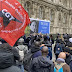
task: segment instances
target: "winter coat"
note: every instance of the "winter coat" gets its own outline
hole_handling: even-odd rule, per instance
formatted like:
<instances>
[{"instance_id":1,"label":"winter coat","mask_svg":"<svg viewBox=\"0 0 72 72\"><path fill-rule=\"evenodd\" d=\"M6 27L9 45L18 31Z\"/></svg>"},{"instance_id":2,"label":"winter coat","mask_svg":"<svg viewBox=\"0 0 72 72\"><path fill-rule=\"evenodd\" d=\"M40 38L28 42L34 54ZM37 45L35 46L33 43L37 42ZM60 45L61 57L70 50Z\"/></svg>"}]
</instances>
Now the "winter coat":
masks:
<instances>
[{"instance_id":1,"label":"winter coat","mask_svg":"<svg viewBox=\"0 0 72 72\"><path fill-rule=\"evenodd\" d=\"M2 44L0 47L0 72L21 72L20 69L15 66L12 66L16 63L15 62L14 60L18 60L19 58L19 54L18 54L16 49L10 46L9 44L5 43L6 44Z\"/></svg>"},{"instance_id":2,"label":"winter coat","mask_svg":"<svg viewBox=\"0 0 72 72\"><path fill-rule=\"evenodd\" d=\"M55 54L57 50L58 52L58 48L60 48L59 53L63 51L62 47L60 43L56 43L55 47L54 48L54 52Z\"/></svg>"},{"instance_id":3,"label":"winter coat","mask_svg":"<svg viewBox=\"0 0 72 72\"><path fill-rule=\"evenodd\" d=\"M53 62L48 59L47 57L40 56L38 57L33 59L30 66L29 72L54 72L54 67Z\"/></svg>"},{"instance_id":4,"label":"winter coat","mask_svg":"<svg viewBox=\"0 0 72 72\"><path fill-rule=\"evenodd\" d=\"M21 72L21 71L18 67L14 66L11 66L11 67L3 69L0 69L0 72Z\"/></svg>"},{"instance_id":5,"label":"winter coat","mask_svg":"<svg viewBox=\"0 0 72 72\"><path fill-rule=\"evenodd\" d=\"M65 61L69 66L69 64L71 60L71 55L69 54L70 55L66 54L66 58Z\"/></svg>"},{"instance_id":6,"label":"winter coat","mask_svg":"<svg viewBox=\"0 0 72 72\"><path fill-rule=\"evenodd\" d=\"M32 58L36 58L37 57L42 56L42 55L41 51L38 51L34 53L32 57Z\"/></svg>"},{"instance_id":7,"label":"winter coat","mask_svg":"<svg viewBox=\"0 0 72 72\"><path fill-rule=\"evenodd\" d=\"M35 46L31 46L30 50L31 48L31 53L34 53L40 50L40 48Z\"/></svg>"},{"instance_id":8,"label":"winter coat","mask_svg":"<svg viewBox=\"0 0 72 72\"><path fill-rule=\"evenodd\" d=\"M14 47L12 47L7 43L5 43L1 45L0 48L0 52L13 53L14 57L14 60L19 60L20 57L17 51Z\"/></svg>"},{"instance_id":9,"label":"winter coat","mask_svg":"<svg viewBox=\"0 0 72 72\"><path fill-rule=\"evenodd\" d=\"M49 40L53 45L54 43L54 39L53 38L49 38Z\"/></svg>"}]
</instances>

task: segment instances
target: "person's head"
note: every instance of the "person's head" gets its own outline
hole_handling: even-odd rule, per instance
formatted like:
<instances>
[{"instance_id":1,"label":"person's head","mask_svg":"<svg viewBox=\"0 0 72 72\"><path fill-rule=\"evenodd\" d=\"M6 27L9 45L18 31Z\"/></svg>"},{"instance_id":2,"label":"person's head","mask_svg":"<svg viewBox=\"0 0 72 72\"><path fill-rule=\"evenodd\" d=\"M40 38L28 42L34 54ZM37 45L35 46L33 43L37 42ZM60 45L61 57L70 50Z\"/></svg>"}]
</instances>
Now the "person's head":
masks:
<instances>
[{"instance_id":1,"label":"person's head","mask_svg":"<svg viewBox=\"0 0 72 72\"><path fill-rule=\"evenodd\" d=\"M43 36L44 40L45 41L49 40L48 39L46 35Z\"/></svg>"},{"instance_id":2,"label":"person's head","mask_svg":"<svg viewBox=\"0 0 72 72\"><path fill-rule=\"evenodd\" d=\"M36 27L37 29L36 21L32 21L30 25L31 32L32 31L36 33Z\"/></svg>"},{"instance_id":3,"label":"person's head","mask_svg":"<svg viewBox=\"0 0 72 72\"><path fill-rule=\"evenodd\" d=\"M18 45L22 45L24 43L24 39L22 38L21 37L18 41Z\"/></svg>"},{"instance_id":4,"label":"person's head","mask_svg":"<svg viewBox=\"0 0 72 72\"><path fill-rule=\"evenodd\" d=\"M51 38L54 36L50 35Z\"/></svg>"},{"instance_id":5,"label":"person's head","mask_svg":"<svg viewBox=\"0 0 72 72\"><path fill-rule=\"evenodd\" d=\"M40 44L42 44L38 41L36 41L35 44L36 47L40 47Z\"/></svg>"},{"instance_id":6,"label":"person's head","mask_svg":"<svg viewBox=\"0 0 72 72\"><path fill-rule=\"evenodd\" d=\"M48 54L48 47L46 46L44 46L41 51L42 52L42 56L45 56L45 58Z\"/></svg>"},{"instance_id":7,"label":"person's head","mask_svg":"<svg viewBox=\"0 0 72 72\"><path fill-rule=\"evenodd\" d=\"M61 52L58 56L58 58L66 59L66 54L63 52Z\"/></svg>"}]
</instances>

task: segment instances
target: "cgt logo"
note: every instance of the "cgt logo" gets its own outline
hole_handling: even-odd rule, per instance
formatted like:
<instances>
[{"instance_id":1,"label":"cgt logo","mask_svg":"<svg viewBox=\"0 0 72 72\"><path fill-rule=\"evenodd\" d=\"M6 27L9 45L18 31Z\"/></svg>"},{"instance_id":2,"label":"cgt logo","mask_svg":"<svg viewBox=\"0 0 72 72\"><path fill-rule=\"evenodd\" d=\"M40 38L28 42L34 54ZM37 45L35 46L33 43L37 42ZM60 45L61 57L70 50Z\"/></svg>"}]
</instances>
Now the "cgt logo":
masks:
<instances>
[{"instance_id":1,"label":"cgt logo","mask_svg":"<svg viewBox=\"0 0 72 72\"><path fill-rule=\"evenodd\" d=\"M0 17L3 17L3 22L4 28L9 24L11 20L16 21L20 23L23 23L11 15L12 14L6 11L8 10L4 9L1 11L0 12Z\"/></svg>"},{"instance_id":2,"label":"cgt logo","mask_svg":"<svg viewBox=\"0 0 72 72\"><path fill-rule=\"evenodd\" d=\"M14 20L15 19L9 12L8 13L6 9L3 9L2 11L3 15L9 19L10 20Z\"/></svg>"}]
</instances>

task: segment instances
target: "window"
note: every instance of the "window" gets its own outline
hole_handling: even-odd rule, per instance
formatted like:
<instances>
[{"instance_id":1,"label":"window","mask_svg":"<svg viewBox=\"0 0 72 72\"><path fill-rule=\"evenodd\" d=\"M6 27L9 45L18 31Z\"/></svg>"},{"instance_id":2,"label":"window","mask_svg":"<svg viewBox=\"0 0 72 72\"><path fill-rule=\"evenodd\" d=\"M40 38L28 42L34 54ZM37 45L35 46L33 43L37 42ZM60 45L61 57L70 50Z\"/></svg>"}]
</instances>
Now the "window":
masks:
<instances>
[{"instance_id":1,"label":"window","mask_svg":"<svg viewBox=\"0 0 72 72\"><path fill-rule=\"evenodd\" d=\"M59 13L59 19L58 17L59 20L59 24L61 21L61 13Z\"/></svg>"},{"instance_id":2,"label":"window","mask_svg":"<svg viewBox=\"0 0 72 72\"><path fill-rule=\"evenodd\" d=\"M64 16L63 23L65 23L66 25L67 21L67 15L68 14L64 13Z\"/></svg>"},{"instance_id":3,"label":"window","mask_svg":"<svg viewBox=\"0 0 72 72\"><path fill-rule=\"evenodd\" d=\"M30 3L28 2L26 2L24 6L25 10L29 13L28 14L30 13Z\"/></svg>"},{"instance_id":4,"label":"window","mask_svg":"<svg viewBox=\"0 0 72 72\"><path fill-rule=\"evenodd\" d=\"M64 0L64 4L63 2L64 6L67 6L67 0Z\"/></svg>"},{"instance_id":5,"label":"window","mask_svg":"<svg viewBox=\"0 0 72 72\"><path fill-rule=\"evenodd\" d=\"M54 21L54 10L51 10L50 13L50 21Z\"/></svg>"},{"instance_id":6,"label":"window","mask_svg":"<svg viewBox=\"0 0 72 72\"><path fill-rule=\"evenodd\" d=\"M42 9L45 9L41 6L39 9L39 18L42 19L44 18L44 10Z\"/></svg>"}]
</instances>

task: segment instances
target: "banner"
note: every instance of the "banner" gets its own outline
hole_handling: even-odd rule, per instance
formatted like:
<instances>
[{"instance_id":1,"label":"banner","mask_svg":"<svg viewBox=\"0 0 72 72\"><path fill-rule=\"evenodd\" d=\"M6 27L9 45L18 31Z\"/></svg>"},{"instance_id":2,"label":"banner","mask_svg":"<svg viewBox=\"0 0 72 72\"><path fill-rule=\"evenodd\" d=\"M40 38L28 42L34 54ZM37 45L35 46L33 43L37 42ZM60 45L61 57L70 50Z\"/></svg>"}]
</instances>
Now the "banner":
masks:
<instances>
[{"instance_id":1,"label":"banner","mask_svg":"<svg viewBox=\"0 0 72 72\"><path fill-rule=\"evenodd\" d=\"M50 22L46 21L39 21L38 33L40 33L40 32L44 34L48 33L49 35L50 31Z\"/></svg>"},{"instance_id":2,"label":"banner","mask_svg":"<svg viewBox=\"0 0 72 72\"><path fill-rule=\"evenodd\" d=\"M12 46L13 46L18 39L19 38L24 35L24 31L26 27L30 22L30 20L28 14L17 0L0 0L0 37L2 38Z\"/></svg>"},{"instance_id":3,"label":"banner","mask_svg":"<svg viewBox=\"0 0 72 72\"><path fill-rule=\"evenodd\" d=\"M50 34L50 21L43 20L30 18L31 23L29 24L31 31L31 33L40 33L41 31L42 34L46 34L46 33Z\"/></svg>"}]
</instances>

